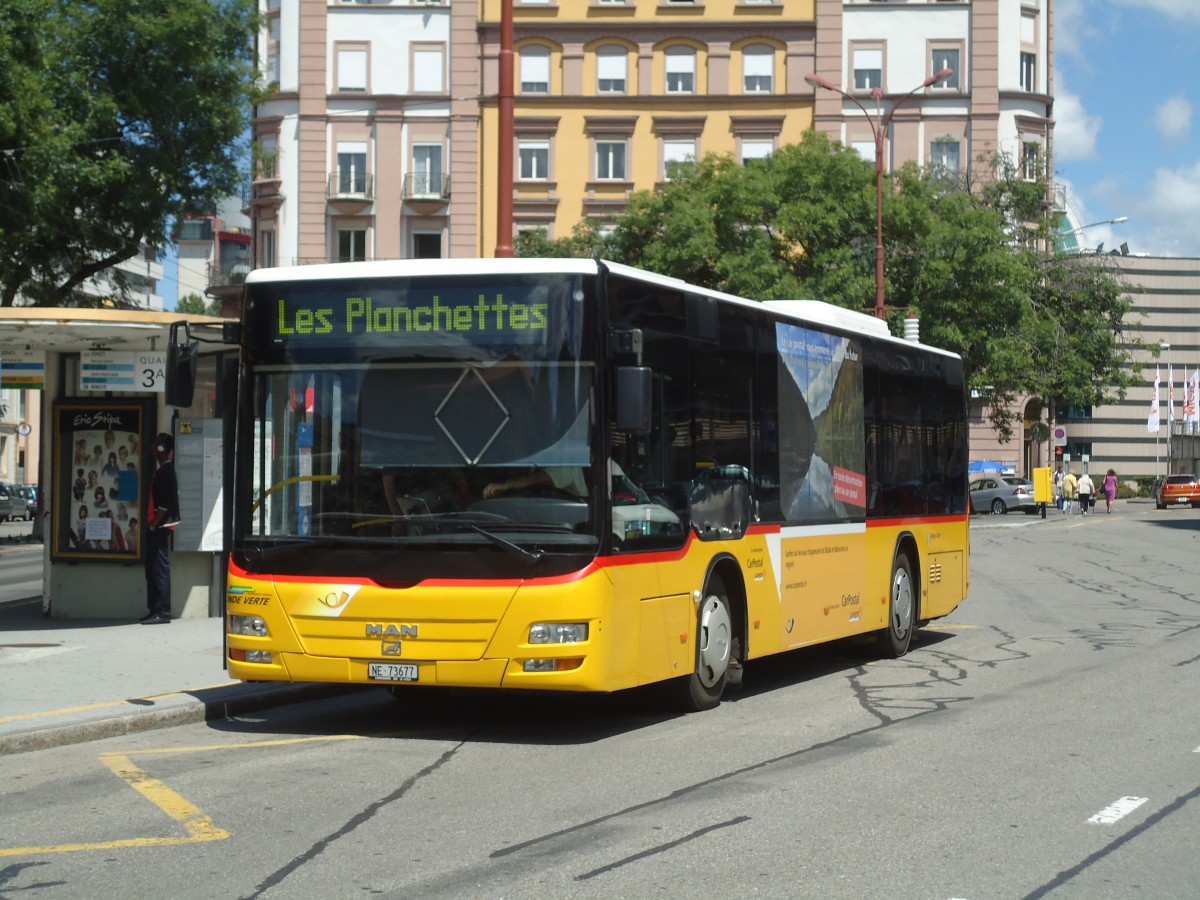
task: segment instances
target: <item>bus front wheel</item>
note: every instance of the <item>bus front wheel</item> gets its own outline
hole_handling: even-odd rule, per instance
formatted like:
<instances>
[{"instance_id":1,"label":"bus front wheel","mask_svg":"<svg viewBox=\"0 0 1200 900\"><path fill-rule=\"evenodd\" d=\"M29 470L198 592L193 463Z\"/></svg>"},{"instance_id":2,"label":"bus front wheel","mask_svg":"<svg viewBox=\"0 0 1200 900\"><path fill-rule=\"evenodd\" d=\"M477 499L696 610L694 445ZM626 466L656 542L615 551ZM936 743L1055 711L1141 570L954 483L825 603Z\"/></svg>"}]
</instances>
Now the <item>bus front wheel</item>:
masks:
<instances>
[{"instance_id":1,"label":"bus front wheel","mask_svg":"<svg viewBox=\"0 0 1200 900\"><path fill-rule=\"evenodd\" d=\"M878 640L881 652L888 658L898 658L904 655L910 647L916 614L916 596L911 564L907 555L901 552L896 558L891 578L888 621L886 627L877 632Z\"/></svg>"},{"instance_id":2,"label":"bus front wheel","mask_svg":"<svg viewBox=\"0 0 1200 900\"><path fill-rule=\"evenodd\" d=\"M695 668L692 674L681 680L680 688L682 705L690 711L703 711L716 707L720 702L728 680L733 648L733 623L728 593L720 580L714 577L709 582L704 592L697 619Z\"/></svg>"}]
</instances>

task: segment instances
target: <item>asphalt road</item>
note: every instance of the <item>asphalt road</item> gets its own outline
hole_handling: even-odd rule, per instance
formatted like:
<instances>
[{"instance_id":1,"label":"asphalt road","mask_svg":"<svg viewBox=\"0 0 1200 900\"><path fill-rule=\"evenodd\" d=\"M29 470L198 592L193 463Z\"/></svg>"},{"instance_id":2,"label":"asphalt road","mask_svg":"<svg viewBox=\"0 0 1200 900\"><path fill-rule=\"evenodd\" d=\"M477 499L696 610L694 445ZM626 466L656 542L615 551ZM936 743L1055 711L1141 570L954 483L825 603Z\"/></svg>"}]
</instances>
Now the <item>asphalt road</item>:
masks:
<instances>
[{"instance_id":1,"label":"asphalt road","mask_svg":"<svg viewBox=\"0 0 1200 900\"><path fill-rule=\"evenodd\" d=\"M750 664L744 690L712 712L678 717L649 692L605 697L532 697L458 691L418 705L397 702L379 690L227 720L8 757L0 784L0 896L45 897L594 897L1015 898L1185 898L1200 890L1200 512L1126 504L1113 516L980 519L972 531L971 597L952 617L930 626L904 660L876 661L866 643L846 642Z\"/></svg>"}]
</instances>

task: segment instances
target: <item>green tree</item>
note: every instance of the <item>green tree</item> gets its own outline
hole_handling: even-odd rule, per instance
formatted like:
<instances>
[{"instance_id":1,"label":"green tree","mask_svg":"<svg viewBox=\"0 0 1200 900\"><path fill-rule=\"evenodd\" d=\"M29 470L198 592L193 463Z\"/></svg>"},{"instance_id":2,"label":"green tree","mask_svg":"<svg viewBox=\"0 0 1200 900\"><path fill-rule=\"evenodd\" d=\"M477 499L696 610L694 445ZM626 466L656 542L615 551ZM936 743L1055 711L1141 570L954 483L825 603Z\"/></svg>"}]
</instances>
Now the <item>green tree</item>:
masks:
<instances>
[{"instance_id":1,"label":"green tree","mask_svg":"<svg viewBox=\"0 0 1200 900\"><path fill-rule=\"evenodd\" d=\"M1092 262L1044 253L1049 233L1041 210L1045 182L1025 180L999 157L986 187L969 193L956 181L911 165L889 176L884 192L885 290L893 330L906 313L920 316L923 341L963 355L969 385L990 395L993 424L1006 439L1012 434L1011 405L1024 395L1097 403L1130 384L1128 348L1135 346L1123 321L1129 307L1112 275ZM638 192L605 233L587 223L565 239L530 238L516 247L522 255L602 256L758 300L800 297L819 299L852 309L869 310L875 305L875 172L857 153L812 132L766 159L743 165L728 157L709 156L694 165L679 167L659 192Z\"/></svg>"},{"instance_id":2,"label":"green tree","mask_svg":"<svg viewBox=\"0 0 1200 900\"><path fill-rule=\"evenodd\" d=\"M72 305L89 302L77 291L84 281L138 254L141 240L157 246L165 239L168 221L182 214L212 212L218 199L238 191L250 102L256 90L252 40L257 16L254 0L0 0L0 246L0 306L11 306L19 294L39 305ZM111 271L115 304L124 305L127 293L117 270Z\"/></svg>"},{"instance_id":3,"label":"green tree","mask_svg":"<svg viewBox=\"0 0 1200 900\"><path fill-rule=\"evenodd\" d=\"M210 316L220 316L220 301L215 299L207 302L199 295L193 292L178 300L176 307L177 312L186 314Z\"/></svg>"}]
</instances>

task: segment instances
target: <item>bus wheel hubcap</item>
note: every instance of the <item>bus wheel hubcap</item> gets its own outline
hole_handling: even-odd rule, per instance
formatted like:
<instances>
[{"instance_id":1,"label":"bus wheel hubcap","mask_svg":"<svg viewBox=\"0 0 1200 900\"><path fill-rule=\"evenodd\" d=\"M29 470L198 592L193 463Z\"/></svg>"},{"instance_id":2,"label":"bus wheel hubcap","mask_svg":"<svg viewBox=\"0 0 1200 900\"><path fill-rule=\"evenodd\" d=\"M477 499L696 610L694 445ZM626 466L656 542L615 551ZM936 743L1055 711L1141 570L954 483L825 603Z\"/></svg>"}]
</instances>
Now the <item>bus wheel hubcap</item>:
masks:
<instances>
[{"instance_id":1,"label":"bus wheel hubcap","mask_svg":"<svg viewBox=\"0 0 1200 900\"><path fill-rule=\"evenodd\" d=\"M727 605L719 598L710 594L704 602L700 613L698 637L700 644L697 676L706 688L713 688L725 674L729 662L731 635L731 621Z\"/></svg>"},{"instance_id":2,"label":"bus wheel hubcap","mask_svg":"<svg viewBox=\"0 0 1200 900\"><path fill-rule=\"evenodd\" d=\"M912 585L907 573L904 569L899 569L896 573L893 588L892 615L892 624L894 632L898 637L903 638L907 633L911 625L913 612L913 602Z\"/></svg>"}]
</instances>

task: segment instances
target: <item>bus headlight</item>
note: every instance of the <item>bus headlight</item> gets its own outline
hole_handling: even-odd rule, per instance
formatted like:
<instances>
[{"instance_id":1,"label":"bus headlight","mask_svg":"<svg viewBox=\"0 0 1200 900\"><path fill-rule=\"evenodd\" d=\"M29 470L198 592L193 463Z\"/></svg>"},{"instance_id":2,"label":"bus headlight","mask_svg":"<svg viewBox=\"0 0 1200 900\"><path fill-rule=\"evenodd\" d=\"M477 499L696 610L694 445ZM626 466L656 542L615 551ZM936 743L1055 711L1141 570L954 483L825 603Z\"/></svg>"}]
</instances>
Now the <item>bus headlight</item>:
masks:
<instances>
[{"instance_id":1,"label":"bus headlight","mask_svg":"<svg viewBox=\"0 0 1200 900\"><path fill-rule=\"evenodd\" d=\"M588 638L588 623L535 623L530 628L528 640L529 644L569 644L586 642Z\"/></svg>"},{"instance_id":2,"label":"bus headlight","mask_svg":"<svg viewBox=\"0 0 1200 900\"><path fill-rule=\"evenodd\" d=\"M229 615L229 634L262 637L270 636L264 620L259 615Z\"/></svg>"}]
</instances>

